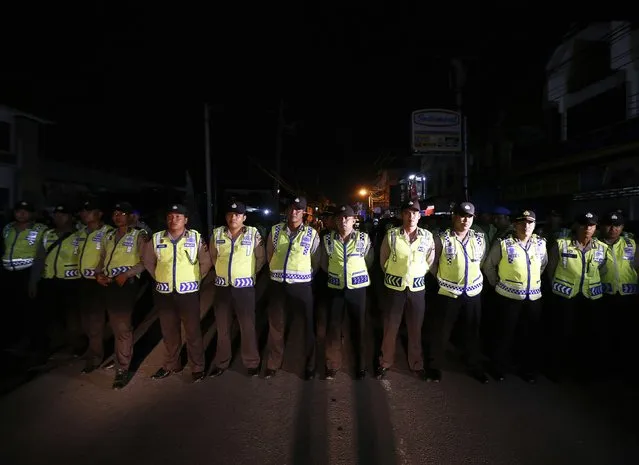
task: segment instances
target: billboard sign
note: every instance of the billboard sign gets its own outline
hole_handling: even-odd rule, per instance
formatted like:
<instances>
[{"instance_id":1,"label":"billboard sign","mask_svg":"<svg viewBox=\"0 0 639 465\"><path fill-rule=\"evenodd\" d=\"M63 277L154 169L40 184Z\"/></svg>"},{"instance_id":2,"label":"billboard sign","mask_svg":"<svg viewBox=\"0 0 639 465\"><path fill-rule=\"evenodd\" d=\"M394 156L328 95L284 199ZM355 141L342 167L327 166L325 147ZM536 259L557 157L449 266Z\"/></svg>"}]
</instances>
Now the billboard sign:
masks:
<instances>
[{"instance_id":1,"label":"billboard sign","mask_svg":"<svg viewBox=\"0 0 639 465\"><path fill-rule=\"evenodd\" d=\"M412 112L412 150L417 153L457 153L462 151L462 120L460 112L442 109L423 109Z\"/></svg>"}]
</instances>

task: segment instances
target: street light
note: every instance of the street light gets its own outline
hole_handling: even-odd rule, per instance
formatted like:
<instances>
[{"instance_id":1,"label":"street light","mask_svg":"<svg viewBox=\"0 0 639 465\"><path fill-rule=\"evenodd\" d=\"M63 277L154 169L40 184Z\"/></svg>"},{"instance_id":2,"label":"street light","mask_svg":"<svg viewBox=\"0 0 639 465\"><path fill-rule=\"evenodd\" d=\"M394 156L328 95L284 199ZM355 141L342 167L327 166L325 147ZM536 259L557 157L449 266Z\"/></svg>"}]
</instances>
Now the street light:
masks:
<instances>
[{"instance_id":1,"label":"street light","mask_svg":"<svg viewBox=\"0 0 639 465\"><path fill-rule=\"evenodd\" d=\"M368 195L368 191L365 189L363 188L359 190L359 195L364 197L364 196Z\"/></svg>"},{"instance_id":2,"label":"street light","mask_svg":"<svg viewBox=\"0 0 639 465\"><path fill-rule=\"evenodd\" d=\"M359 195L363 197L368 197L368 208L372 213L372 200L371 193L367 190L365 188L361 188L359 191Z\"/></svg>"}]
</instances>

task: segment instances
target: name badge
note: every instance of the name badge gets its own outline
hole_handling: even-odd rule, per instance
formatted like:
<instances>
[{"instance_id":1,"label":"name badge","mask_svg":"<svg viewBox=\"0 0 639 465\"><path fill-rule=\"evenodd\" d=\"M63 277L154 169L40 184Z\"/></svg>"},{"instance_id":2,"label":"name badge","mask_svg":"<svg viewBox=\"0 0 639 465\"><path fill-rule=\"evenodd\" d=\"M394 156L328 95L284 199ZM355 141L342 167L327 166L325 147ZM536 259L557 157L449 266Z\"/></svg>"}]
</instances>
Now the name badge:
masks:
<instances>
[{"instance_id":1,"label":"name badge","mask_svg":"<svg viewBox=\"0 0 639 465\"><path fill-rule=\"evenodd\" d=\"M216 242L216 244L224 244L226 241L223 239L217 239Z\"/></svg>"},{"instance_id":2,"label":"name badge","mask_svg":"<svg viewBox=\"0 0 639 465\"><path fill-rule=\"evenodd\" d=\"M157 244L156 248L159 249L163 248L167 248L167 244Z\"/></svg>"},{"instance_id":3,"label":"name badge","mask_svg":"<svg viewBox=\"0 0 639 465\"><path fill-rule=\"evenodd\" d=\"M424 246L422 246L420 245L417 250L417 252L423 253L424 251L425 253L425 249Z\"/></svg>"}]
</instances>

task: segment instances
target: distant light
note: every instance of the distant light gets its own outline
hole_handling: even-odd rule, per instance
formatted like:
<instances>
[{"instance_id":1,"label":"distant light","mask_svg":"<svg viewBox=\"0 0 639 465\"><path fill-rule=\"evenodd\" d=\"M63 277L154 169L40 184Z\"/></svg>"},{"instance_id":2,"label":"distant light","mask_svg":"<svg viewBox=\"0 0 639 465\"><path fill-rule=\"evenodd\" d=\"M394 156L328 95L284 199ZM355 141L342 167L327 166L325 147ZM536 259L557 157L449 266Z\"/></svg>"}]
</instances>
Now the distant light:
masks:
<instances>
[{"instance_id":1,"label":"distant light","mask_svg":"<svg viewBox=\"0 0 639 465\"><path fill-rule=\"evenodd\" d=\"M412 175L409 175L408 179L411 180L415 179L415 175L414 174L410 174Z\"/></svg>"},{"instance_id":2,"label":"distant light","mask_svg":"<svg viewBox=\"0 0 639 465\"><path fill-rule=\"evenodd\" d=\"M318 211L319 207L315 207L315 211Z\"/></svg>"},{"instance_id":3,"label":"distant light","mask_svg":"<svg viewBox=\"0 0 639 465\"><path fill-rule=\"evenodd\" d=\"M263 211L264 215L268 215L270 214L270 210L266 209Z\"/></svg>"},{"instance_id":4,"label":"distant light","mask_svg":"<svg viewBox=\"0 0 639 465\"><path fill-rule=\"evenodd\" d=\"M364 196L366 196L368 193L366 189L363 188L359 190L359 195Z\"/></svg>"},{"instance_id":5,"label":"distant light","mask_svg":"<svg viewBox=\"0 0 639 465\"><path fill-rule=\"evenodd\" d=\"M277 194L279 194L280 193L280 189L277 189Z\"/></svg>"}]
</instances>

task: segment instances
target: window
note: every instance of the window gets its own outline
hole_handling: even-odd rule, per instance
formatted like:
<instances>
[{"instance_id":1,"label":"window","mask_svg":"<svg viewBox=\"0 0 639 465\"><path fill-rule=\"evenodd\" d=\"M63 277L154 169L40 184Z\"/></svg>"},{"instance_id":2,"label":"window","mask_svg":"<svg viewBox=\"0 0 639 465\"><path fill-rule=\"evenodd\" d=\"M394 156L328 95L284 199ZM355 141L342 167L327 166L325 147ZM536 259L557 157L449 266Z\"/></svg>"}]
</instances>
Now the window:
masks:
<instances>
[{"instance_id":1,"label":"window","mask_svg":"<svg viewBox=\"0 0 639 465\"><path fill-rule=\"evenodd\" d=\"M0 151L4 151L9 152L11 151L11 124L7 122L0 121Z\"/></svg>"},{"instance_id":2,"label":"window","mask_svg":"<svg viewBox=\"0 0 639 465\"><path fill-rule=\"evenodd\" d=\"M608 41L595 41L575 40L573 48L573 57L570 63L570 73L568 79L568 93L574 93L588 86L604 79L611 75L612 71L610 67L610 45Z\"/></svg>"}]
</instances>

